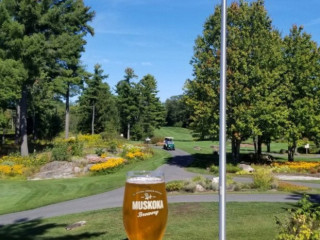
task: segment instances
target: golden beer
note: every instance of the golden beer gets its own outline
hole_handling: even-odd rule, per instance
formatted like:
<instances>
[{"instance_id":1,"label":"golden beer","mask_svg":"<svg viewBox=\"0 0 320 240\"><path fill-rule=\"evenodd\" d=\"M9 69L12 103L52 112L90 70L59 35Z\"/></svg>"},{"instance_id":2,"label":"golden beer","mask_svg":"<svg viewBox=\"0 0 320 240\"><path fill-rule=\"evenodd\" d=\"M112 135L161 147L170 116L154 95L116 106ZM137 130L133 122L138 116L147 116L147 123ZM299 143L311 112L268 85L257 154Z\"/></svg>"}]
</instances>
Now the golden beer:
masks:
<instances>
[{"instance_id":1,"label":"golden beer","mask_svg":"<svg viewBox=\"0 0 320 240\"><path fill-rule=\"evenodd\" d=\"M124 201L123 206L123 220L125 229L129 240L161 240L165 231L168 213L167 201L165 185L163 174L143 171L144 172L129 172L128 175L125 187Z\"/></svg>"}]
</instances>

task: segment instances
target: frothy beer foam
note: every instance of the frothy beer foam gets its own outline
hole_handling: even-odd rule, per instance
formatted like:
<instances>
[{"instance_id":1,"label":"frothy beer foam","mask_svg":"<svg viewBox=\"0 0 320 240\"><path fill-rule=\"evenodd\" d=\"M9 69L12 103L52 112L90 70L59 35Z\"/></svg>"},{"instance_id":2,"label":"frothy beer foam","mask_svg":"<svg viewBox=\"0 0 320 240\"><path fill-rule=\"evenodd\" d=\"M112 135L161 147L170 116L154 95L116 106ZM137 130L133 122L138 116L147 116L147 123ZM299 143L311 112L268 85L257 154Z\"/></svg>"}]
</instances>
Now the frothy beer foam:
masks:
<instances>
[{"instance_id":1,"label":"frothy beer foam","mask_svg":"<svg viewBox=\"0 0 320 240\"><path fill-rule=\"evenodd\" d=\"M133 184L153 184L162 183L164 182L162 178L158 177L153 177L149 176L151 177L135 177L127 179L127 182Z\"/></svg>"}]
</instances>

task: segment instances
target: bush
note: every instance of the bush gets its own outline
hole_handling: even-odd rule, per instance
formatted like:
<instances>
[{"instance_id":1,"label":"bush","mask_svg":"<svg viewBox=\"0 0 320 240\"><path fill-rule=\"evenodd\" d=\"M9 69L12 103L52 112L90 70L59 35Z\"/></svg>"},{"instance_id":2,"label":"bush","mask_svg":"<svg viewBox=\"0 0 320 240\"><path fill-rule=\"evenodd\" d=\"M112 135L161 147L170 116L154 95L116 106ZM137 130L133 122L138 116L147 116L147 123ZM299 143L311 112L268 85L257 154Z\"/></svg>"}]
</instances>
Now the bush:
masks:
<instances>
[{"instance_id":1,"label":"bush","mask_svg":"<svg viewBox=\"0 0 320 240\"><path fill-rule=\"evenodd\" d=\"M155 136L151 138L151 144L155 144L161 142L161 144L164 140L164 137Z\"/></svg>"},{"instance_id":2,"label":"bush","mask_svg":"<svg viewBox=\"0 0 320 240\"><path fill-rule=\"evenodd\" d=\"M91 171L96 174L101 174L112 173L114 172L121 167L122 167L125 162L125 159L121 158L110 158L105 162L96 164L91 167L90 170Z\"/></svg>"},{"instance_id":3,"label":"bush","mask_svg":"<svg viewBox=\"0 0 320 240\"><path fill-rule=\"evenodd\" d=\"M219 172L219 167L215 165L211 165L209 169L209 171L215 174L218 174Z\"/></svg>"},{"instance_id":4,"label":"bush","mask_svg":"<svg viewBox=\"0 0 320 240\"><path fill-rule=\"evenodd\" d=\"M253 184L254 188L257 188L261 190L267 190L271 188L273 184L274 186L275 184L275 179L272 174L271 169L263 168L257 168L253 174Z\"/></svg>"},{"instance_id":5,"label":"bush","mask_svg":"<svg viewBox=\"0 0 320 240\"><path fill-rule=\"evenodd\" d=\"M297 192L306 191L310 189L309 187L298 185L292 183L286 182L279 182L278 186L278 190L282 191L291 192Z\"/></svg>"},{"instance_id":6,"label":"bush","mask_svg":"<svg viewBox=\"0 0 320 240\"><path fill-rule=\"evenodd\" d=\"M117 153L117 149L118 143L115 141L110 141L108 144L108 151L112 153Z\"/></svg>"},{"instance_id":7,"label":"bush","mask_svg":"<svg viewBox=\"0 0 320 240\"><path fill-rule=\"evenodd\" d=\"M178 180L174 181L172 181L166 184L166 190L169 192L175 191L179 191L182 190L183 186L184 188L184 181Z\"/></svg>"},{"instance_id":8,"label":"bush","mask_svg":"<svg viewBox=\"0 0 320 240\"><path fill-rule=\"evenodd\" d=\"M190 192L194 193L196 189L196 185L198 185L194 182L186 182L185 186L184 184L184 189L186 192Z\"/></svg>"},{"instance_id":9,"label":"bush","mask_svg":"<svg viewBox=\"0 0 320 240\"><path fill-rule=\"evenodd\" d=\"M195 183L195 185L199 185L198 184L205 188L207 190L213 189L212 188L212 181L200 175L198 176L196 176L191 179L191 183Z\"/></svg>"},{"instance_id":10,"label":"bush","mask_svg":"<svg viewBox=\"0 0 320 240\"><path fill-rule=\"evenodd\" d=\"M68 152L68 145L66 144L59 144L55 146L54 147L52 150L52 160L61 161L70 161L72 156L70 152L69 150Z\"/></svg>"},{"instance_id":11,"label":"bush","mask_svg":"<svg viewBox=\"0 0 320 240\"><path fill-rule=\"evenodd\" d=\"M55 145L52 150L52 160L61 161L70 161L72 156L82 156L83 152L83 143L76 140L67 140L65 141L59 142L56 144Z\"/></svg>"},{"instance_id":12,"label":"bush","mask_svg":"<svg viewBox=\"0 0 320 240\"><path fill-rule=\"evenodd\" d=\"M95 155L96 153L99 157L100 156L105 152L104 149L100 148L97 148L95 151Z\"/></svg>"},{"instance_id":13,"label":"bush","mask_svg":"<svg viewBox=\"0 0 320 240\"><path fill-rule=\"evenodd\" d=\"M276 239L279 240L316 240L320 239L320 209L319 205L313 204L310 200L308 195L304 195L302 199L298 202L296 208L288 210L289 214L288 218L284 221L282 221L277 218L277 224L279 227L279 233Z\"/></svg>"},{"instance_id":14,"label":"bush","mask_svg":"<svg viewBox=\"0 0 320 240\"><path fill-rule=\"evenodd\" d=\"M226 165L226 172L229 173L238 173L236 172L241 171L241 168L236 165L232 164L230 164L230 163Z\"/></svg>"}]
</instances>

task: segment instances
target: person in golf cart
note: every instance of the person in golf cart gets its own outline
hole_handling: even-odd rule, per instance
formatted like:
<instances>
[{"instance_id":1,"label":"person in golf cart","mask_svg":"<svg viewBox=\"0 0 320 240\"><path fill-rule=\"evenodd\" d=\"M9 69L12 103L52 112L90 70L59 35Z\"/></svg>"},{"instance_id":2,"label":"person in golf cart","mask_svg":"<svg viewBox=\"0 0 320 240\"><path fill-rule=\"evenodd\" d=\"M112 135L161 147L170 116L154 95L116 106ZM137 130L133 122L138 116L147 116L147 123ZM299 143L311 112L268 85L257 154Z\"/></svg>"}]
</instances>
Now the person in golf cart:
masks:
<instances>
[{"instance_id":1,"label":"person in golf cart","mask_svg":"<svg viewBox=\"0 0 320 240\"><path fill-rule=\"evenodd\" d=\"M163 148L167 150L175 150L175 146L173 141L173 137L165 137Z\"/></svg>"}]
</instances>

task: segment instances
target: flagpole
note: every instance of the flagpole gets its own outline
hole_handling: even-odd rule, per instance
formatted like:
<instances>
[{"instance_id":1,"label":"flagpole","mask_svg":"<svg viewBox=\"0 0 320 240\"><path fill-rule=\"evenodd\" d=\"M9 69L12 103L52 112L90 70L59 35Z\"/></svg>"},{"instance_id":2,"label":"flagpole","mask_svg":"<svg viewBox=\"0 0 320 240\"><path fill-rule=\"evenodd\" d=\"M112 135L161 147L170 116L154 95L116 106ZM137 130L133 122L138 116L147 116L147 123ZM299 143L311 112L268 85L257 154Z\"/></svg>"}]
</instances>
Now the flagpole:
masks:
<instances>
[{"instance_id":1,"label":"flagpole","mask_svg":"<svg viewBox=\"0 0 320 240\"><path fill-rule=\"evenodd\" d=\"M220 71L220 119L219 126L220 124L219 143L219 240L226 240L226 22L227 16L226 12L227 6L227 0L221 0L221 32Z\"/></svg>"}]
</instances>

